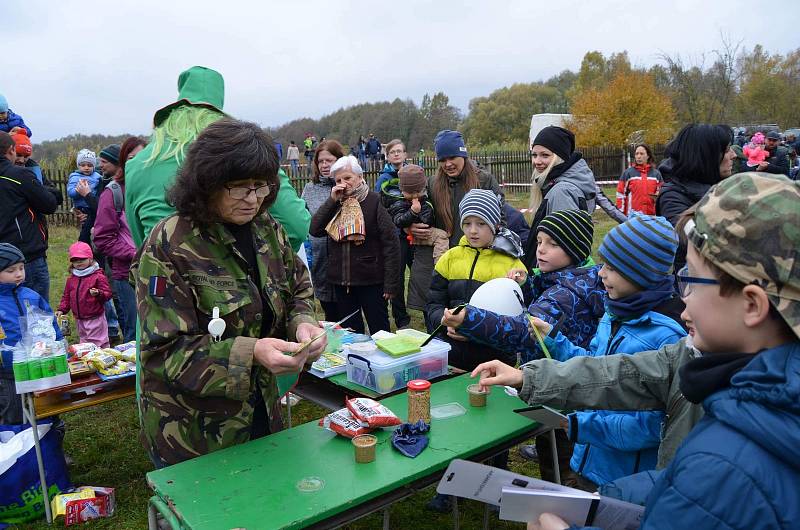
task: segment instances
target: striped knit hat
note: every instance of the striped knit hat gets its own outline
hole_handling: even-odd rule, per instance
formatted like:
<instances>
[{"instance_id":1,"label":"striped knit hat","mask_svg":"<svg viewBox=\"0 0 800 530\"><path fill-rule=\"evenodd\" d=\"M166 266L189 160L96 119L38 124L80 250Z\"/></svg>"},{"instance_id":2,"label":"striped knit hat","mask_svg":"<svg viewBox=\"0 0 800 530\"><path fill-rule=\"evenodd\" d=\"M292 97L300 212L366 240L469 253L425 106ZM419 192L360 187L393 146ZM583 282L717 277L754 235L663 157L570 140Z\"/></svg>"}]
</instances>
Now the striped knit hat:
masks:
<instances>
[{"instance_id":1,"label":"striped knit hat","mask_svg":"<svg viewBox=\"0 0 800 530\"><path fill-rule=\"evenodd\" d=\"M463 224L465 218L469 216L475 216L485 221L490 227L494 234L501 220L501 209L500 202L496 194L490 190L478 189L472 189L467 192L462 199L459 205L460 219L460 223Z\"/></svg>"},{"instance_id":2,"label":"striped knit hat","mask_svg":"<svg viewBox=\"0 0 800 530\"><path fill-rule=\"evenodd\" d=\"M593 238L593 223L590 214L583 210L561 210L546 216L538 225L537 230L545 233L555 240L564 250L576 266L581 264L590 255Z\"/></svg>"},{"instance_id":3,"label":"striped knit hat","mask_svg":"<svg viewBox=\"0 0 800 530\"><path fill-rule=\"evenodd\" d=\"M635 214L625 222L615 227L607 233L598 251L607 263L630 281L643 289L647 289L663 281L671 272L678 241L672 225L663 217Z\"/></svg>"}]
</instances>

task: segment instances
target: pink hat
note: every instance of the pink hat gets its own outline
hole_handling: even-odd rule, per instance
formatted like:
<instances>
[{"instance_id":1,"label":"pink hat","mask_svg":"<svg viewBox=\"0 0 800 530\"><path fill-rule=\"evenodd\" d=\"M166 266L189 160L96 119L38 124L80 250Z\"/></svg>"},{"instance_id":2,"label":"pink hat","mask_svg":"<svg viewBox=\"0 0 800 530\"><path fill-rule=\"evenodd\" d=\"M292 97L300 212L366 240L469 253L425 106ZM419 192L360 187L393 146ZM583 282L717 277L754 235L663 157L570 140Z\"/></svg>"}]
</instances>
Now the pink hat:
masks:
<instances>
[{"instance_id":1,"label":"pink hat","mask_svg":"<svg viewBox=\"0 0 800 530\"><path fill-rule=\"evenodd\" d=\"M71 244L68 251L70 260L77 259L87 259L85 258L93 259L93 253L90 246L84 242L78 242Z\"/></svg>"}]
</instances>

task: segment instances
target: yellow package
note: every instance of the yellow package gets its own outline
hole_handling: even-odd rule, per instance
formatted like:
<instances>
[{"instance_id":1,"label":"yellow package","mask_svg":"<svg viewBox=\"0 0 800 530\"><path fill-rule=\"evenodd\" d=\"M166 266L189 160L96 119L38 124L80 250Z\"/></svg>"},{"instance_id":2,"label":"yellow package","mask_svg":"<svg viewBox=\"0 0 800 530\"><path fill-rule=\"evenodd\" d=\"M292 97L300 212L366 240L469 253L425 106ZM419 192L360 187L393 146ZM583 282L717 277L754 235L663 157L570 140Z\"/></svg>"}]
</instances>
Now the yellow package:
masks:
<instances>
[{"instance_id":1,"label":"yellow package","mask_svg":"<svg viewBox=\"0 0 800 530\"><path fill-rule=\"evenodd\" d=\"M56 495L51 501L52 514L54 519L59 516L62 516L66 514L66 504L71 501L75 500L95 498L95 494L93 489L89 487L80 487L77 492Z\"/></svg>"},{"instance_id":2,"label":"yellow package","mask_svg":"<svg viewBox=\"0 0 800 530\"><path fill-rule=\"evenodd\" d=\"M98 368L98 372L104 375L109 376L114 375L118 375L129 371L129 364L123 361L119 361L110 366L102 368Z\"/></svg>"},{"instance_id":3,"label":"yellow package","mask_svg":"<svg viewBox=\"0 0 800 530\"><path fill-rule=\"evenodd\" d=\"M90 352L84 359L93 365L98 371L104 369L108 368L114 365L118 360L112 355L110 355L101 350L99 350L94 352Z\"/></svg>"}]
</instances>

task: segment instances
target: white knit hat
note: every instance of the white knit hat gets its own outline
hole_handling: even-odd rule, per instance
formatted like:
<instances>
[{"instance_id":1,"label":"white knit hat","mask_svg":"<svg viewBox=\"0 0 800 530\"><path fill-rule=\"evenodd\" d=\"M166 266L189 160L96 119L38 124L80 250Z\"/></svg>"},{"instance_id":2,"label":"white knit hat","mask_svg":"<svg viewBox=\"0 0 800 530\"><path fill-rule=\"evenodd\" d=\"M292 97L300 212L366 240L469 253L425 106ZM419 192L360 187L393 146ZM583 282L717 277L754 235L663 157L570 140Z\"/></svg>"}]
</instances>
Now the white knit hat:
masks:
<instances>
[{"instance_id":1,"label":"white knit hat","mask_svg":"<svg viewBox=\"0 0 800 530\"><path fill-rule=\"evenodd\" d=\"M82 162L88 162L95 166L96 166L96 154L92 151L88 149L81 149L78 153L76 159L76 163L79 167Z\"/></svg>"}]
</instances>

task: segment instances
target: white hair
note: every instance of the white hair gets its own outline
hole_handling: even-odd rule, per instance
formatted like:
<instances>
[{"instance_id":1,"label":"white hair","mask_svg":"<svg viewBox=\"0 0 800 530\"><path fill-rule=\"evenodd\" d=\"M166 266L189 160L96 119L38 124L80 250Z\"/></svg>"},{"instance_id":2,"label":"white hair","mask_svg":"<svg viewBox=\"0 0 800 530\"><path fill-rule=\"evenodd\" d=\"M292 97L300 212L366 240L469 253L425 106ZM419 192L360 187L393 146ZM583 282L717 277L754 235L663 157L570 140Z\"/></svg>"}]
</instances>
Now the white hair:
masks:
<instances>
[{"instance_id":1,"label":"white hair","mask_svg":"<svg viewBox=\"0 0 800 530\"><path fill-rule=\"evenodd\" d=\"M344 169L348 169L354 173L359 175L363 175L363 170L355 157L351 155L347 155L338 159L330 168L330 176L334 178L337 171Z\"/></svg>"}]
</instances>

